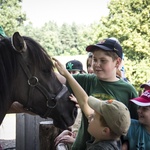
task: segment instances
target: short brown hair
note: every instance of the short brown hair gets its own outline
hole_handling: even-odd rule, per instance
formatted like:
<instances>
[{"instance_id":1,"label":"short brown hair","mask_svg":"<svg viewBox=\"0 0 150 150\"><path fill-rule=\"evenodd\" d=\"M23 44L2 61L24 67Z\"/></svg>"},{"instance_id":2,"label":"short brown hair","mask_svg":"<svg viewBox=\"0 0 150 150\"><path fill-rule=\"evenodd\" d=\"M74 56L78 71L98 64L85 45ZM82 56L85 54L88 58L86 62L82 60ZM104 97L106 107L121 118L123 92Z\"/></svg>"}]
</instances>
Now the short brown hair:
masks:
<instances>
[{"instance_id":1,"label":"short brown hair","mask_svg":"<svg viewBox=\"0 0 150 150\"><path fill-rule=\"evenodd\" d=\"M105 52L104 53L108 56L109 56L114 60L115 60L119 57L115 52L111 51L107 51L101 50Z\"/></svg>"},{"instance_id":2,"label":"short brown hair","mask_svg":"<svg viewBox=\"0 0 150 150\"><path fill-rule=\"evenodd\" d=\"M97 51L101 51L100 50L104 52L107 56L110 56L113 60L113 61L117 59L119 57L115 52L111 51L106 51L98 48L93 51L93 52Z\"/></svg>"}]
</instances>

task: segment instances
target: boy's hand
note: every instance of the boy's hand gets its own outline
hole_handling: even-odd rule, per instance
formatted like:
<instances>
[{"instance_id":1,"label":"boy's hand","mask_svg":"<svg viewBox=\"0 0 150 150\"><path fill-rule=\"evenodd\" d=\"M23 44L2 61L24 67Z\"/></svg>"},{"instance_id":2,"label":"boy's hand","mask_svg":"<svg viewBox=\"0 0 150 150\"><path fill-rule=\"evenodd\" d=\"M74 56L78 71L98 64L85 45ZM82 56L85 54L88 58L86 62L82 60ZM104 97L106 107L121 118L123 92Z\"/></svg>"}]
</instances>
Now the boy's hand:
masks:
<instances>
[{"instance_id":1,"label":"boy's hand","mask_svg":"<svg viewBox=\"0 0 150 150\"><path fill-rule=\"evenodd\" d=\"M76 98L72 93L69 97L71 101L75 102L77 108L79 108L79 106L78 102Z\"/></svg>"},{"instance_id":2,"label":"boy's hand","mask_svg":"<svg viewBox=\"0 0 150 150\"><path fill-rule=\"evenodd\" d=\"M59 73L65 77L67 77L67 76L69 73L67 69L63 66L64 65L60 63L56 58L51 58L55 61L54 64L55 66L59 72Z\"/></svg>"},{"instance_id":3,"label":"boy's hand","mask_svg":"<svg viewBox=\"0 0 150 150\"><path fill-rule=\"evenodd\" d=\"M71 143L72 144L75 140L74 133L72 133L72 132L68 130L65 130L55 138L54 143L55 141L55 146L59 143Z\"/></svg>"}]
</instances>

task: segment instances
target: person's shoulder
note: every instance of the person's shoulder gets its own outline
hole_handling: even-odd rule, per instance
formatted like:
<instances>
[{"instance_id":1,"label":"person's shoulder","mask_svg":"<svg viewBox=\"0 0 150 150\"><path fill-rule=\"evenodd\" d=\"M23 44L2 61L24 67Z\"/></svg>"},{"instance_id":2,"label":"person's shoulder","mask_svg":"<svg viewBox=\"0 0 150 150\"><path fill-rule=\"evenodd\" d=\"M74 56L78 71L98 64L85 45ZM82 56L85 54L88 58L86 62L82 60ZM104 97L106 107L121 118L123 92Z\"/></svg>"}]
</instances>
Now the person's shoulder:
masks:
<instances>
[{"instance_id":1,"label":"person's shoulder","mask_svg":"<svg viewBox=\"0 0 150 150\"><path fill-rule=\"evenodd\" d=\"M139 125L139 121L135 119L131 119L131 125Z\"/></svg>"},{"instance_id":2,"label":"person's shoulder","mask_svg":"<svg viewBox=\"0 0 150 150\"><path fill-rule=\"evenodd\" d=\"M115 83L116 89L118 87L120 90L126 93L128 93L129 96L130 94L130 98L137 97L138 95L138 93L135 88L131 83L127 82L123 81L125 80L120 79Z\"/></svg>"},{"instance_id":3,"label":"person's shoulder","mask_svg":"<svg viewBox=\"0 0 150 150\"><path fill-rule=\"evenodd\" d=\"M119 81L121 84L130 85L132 84L129 82L127 82L123 79L119 79Z\"/></svg>"},{"instance_id":4,"label":"person's shoulder","mask_svg":"<svg viewBox=\"0 0 150 150\"><path fill-rule=\"evenodd\" d=\"M120 79L119 82L120 85L123 86L128 87L130 89L134 89L135 91L135 87L129 82L127 82L122 79Z\"/></svg>"},{"instance_id":5,"label":"person's shoulder","mask_svg":"<svg viewBox=\"0 0 150 150\"><path fill-rule=\"evenodd\" d=\"M137 136L141 135L142 132L142 134L146 132L146 131L142 124L137 120L131 119L131 124L128 131L127 136L128 138L132 138L133 136Z\"/></svg>"},{"instance_id":6,"label":"person's shoulder","mask_svg":"<svg viewBox=\"0 0 150 150\"><path fill-rule=\"evenodd\" d=\"M135 130L140 127L141 127L141 125L139 121L135 119L131 119L131 121L130 130L134 129Z\"/></svg>"},{"instance_id":7,"label":"person's shoulder","mask_svg":"<svg viewBox=\"0 0 150 150\"><path fill-rule=\"evenodd\" d=\"M117 142L115 141L100 141L94 144L92 144L92 147L88 150L100 150L98 149L103 150L109 150L107 149L115 150L119 150L119 148L117 146Z\"/></svg>"},{"instance_id":8,"label":"person's shoulder","mask_svg":"<svg viewBox=\"0 0 150 150\"><path fill-rule=\"evenodd\" d=\"M76 79L81 79L79 78L86 79L96 79L97 80L98 79L96 75L94 74L90 74L86 73L84 74L75 74L72 76Z\"/></svg>"}]
</instances>

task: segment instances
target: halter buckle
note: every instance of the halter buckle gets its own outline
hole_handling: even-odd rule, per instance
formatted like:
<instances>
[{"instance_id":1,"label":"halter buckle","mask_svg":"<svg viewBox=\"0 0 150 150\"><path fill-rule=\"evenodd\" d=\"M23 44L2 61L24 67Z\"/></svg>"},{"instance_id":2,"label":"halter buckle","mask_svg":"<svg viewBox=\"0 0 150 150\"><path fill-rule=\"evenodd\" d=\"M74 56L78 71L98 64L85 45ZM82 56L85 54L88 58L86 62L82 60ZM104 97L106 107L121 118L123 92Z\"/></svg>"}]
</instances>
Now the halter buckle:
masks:
<instances>
[{"instance_id":1,"label":"halter buckle","mask_svg":"<svg viewBox=\"0 0 150 150\"><path fill-rule=\"evenodd\" d=\"M28 84L31 86L36 86L37 85L39 81L37 77L33 76L29 79L28 80Z\"/></svg>"}]
</instances>

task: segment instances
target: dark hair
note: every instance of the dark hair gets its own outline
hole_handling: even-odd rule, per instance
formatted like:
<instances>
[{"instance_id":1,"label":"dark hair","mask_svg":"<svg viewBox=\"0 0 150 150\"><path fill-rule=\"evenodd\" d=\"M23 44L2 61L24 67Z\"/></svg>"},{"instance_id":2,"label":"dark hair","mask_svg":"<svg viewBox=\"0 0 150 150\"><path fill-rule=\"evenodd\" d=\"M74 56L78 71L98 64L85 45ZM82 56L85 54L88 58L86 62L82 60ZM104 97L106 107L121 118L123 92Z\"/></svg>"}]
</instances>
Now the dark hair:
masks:
<instances>
[{"instance_id":1,"label":"dark hair","mask_svg":"<svg viewBox=\"0 0 150 150\"><path fill-rule=\"evenodd\" d=\"M93 53L91 52L89 52L88 55L86 62L86 68L88 68L88 60L93 58Z\"/></svg>"},{"instance_id":2,"label":"dark hair","mask_svg":"<svg viewBox=\"0 0 150 150\"><path fill-rule=\"evenodd\" d=\"M91 52L88 53L88 58L92 58L93 57L93 53Z\"/></svg>"}]
</instances>

